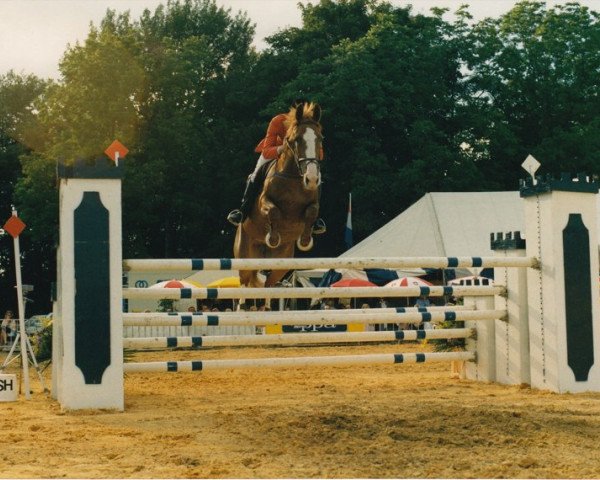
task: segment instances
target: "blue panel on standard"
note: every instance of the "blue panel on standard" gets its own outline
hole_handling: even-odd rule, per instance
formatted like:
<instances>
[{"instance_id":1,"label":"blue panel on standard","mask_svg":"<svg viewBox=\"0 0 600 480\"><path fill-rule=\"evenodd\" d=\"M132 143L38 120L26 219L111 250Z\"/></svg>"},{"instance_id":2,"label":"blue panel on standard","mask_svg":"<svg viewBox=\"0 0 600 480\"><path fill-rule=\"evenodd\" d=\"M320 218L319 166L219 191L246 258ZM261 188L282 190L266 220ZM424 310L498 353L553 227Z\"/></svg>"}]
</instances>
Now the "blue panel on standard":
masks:
<instances>
[{"instance_id":1,"label":"blue panel on standard","mask_svg":"<svg viewBox=\"0 0 600 480\"><path fill-rule=\"evenodd\" d=\"M597 246L590 246L589 231L583 222L582 214L569 214L568 222L562 233L563 239L564 282L565 294L567 357L567 362L574 374L576 381L587 381L590 370L594 364L593 323L592 298L591 268L590 249ZM598 288L595 281L593 288Z\"/></svg>"},{"instance_id":2,"label":"blue panel on standard","mask_svg":"<svg viewBox=\"0 0 600 480\"><path fill-rule=\"evenodd\" d=\"M74 211L74 246L75 310L74 314L75 334L75 364L82 372L86 384L101 384L103 375L111 362L111 339L110 290L111 286L109 262L110 258L109 225L109 212L102 203L99 191L84 192L80 205Z\"/></svg>"}]
</instances>

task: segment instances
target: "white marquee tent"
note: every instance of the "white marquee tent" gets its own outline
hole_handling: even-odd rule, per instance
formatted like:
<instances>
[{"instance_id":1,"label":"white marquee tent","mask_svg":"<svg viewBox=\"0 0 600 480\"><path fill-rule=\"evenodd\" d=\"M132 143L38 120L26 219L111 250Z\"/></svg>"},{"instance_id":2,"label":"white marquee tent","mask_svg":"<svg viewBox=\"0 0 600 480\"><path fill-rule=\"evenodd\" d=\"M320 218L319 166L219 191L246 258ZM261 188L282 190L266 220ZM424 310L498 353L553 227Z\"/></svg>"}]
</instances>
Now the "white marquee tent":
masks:
<instances>
[{"instance_id":1,"label":"white marquee tent","mask_svg":"<svg viewBox=\"0 0 600 480\"><path fill-rule=\"evenodd\" d=\"M390 256L494 256L490 246L490 233L520 231L524 237L524 217L522 201L517 191L502 192L436 192L427 194L395 218L340 256L345 257ZM598 199L598 234L600 239L600 194Z\"/></svg>"},{"instance_id":2,"label":"white marquee tent","mask_svg":"<svg viewBox=\"0 0 600 480\"><path fill-rule=\"evenodd\" d=\"M395 218L365 239L341 255L345 257L384 256L492 256L493 252L490 248L490 232L524 231L524 215L519 192L436 192L427 194Z\"/></svg>"}]
</instances>

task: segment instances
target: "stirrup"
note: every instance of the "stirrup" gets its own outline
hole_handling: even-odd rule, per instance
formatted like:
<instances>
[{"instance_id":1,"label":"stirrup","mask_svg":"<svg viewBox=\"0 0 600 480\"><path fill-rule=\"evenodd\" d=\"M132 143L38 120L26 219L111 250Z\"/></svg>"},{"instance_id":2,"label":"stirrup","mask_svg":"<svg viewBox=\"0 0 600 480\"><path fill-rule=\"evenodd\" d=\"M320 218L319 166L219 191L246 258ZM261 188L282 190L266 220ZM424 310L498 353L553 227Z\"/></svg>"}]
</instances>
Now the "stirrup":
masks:
<instances>
[{"instance_id":1,"label":"stirrup","mask_svg":"<svg viewBox=\"0 0 600 480\"><path fill-rule=\"evenodd\" d=\"M320 218L318 218L313 225L312 230L312 234L315 235L319 235L325 233L327 229L325 222Z\"/></svg>"},{"instance_id":2,"label":"stirrup","mask_svg":"<svg viewBox=\"0 0 600 480\"><path fill-rule=\"evenodd\" d=\"M238 209L232 211L228 214L227 219L229 222L235 226L237 226L242 222L243 218L243 213Z\"/></svg>"}]
</instances>

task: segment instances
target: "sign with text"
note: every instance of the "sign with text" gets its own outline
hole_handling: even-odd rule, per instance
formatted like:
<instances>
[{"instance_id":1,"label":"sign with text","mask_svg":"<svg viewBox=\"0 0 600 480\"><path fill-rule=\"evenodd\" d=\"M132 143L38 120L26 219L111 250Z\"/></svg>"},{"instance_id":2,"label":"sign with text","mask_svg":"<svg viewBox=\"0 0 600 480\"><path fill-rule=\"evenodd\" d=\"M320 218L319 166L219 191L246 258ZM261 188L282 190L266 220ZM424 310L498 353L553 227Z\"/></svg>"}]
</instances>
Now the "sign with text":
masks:
<instances>
[{"instance_id":1,"label":"sign with text","mask_svg":"<svg viewBox=\"0 0 600 480\"><path fill-rule=\"evenodd\" d=\"M18 385L17 378L15 374L0 374L0 402L15 401L17 400L18 390Z\"/></svg>"}]
</instances>

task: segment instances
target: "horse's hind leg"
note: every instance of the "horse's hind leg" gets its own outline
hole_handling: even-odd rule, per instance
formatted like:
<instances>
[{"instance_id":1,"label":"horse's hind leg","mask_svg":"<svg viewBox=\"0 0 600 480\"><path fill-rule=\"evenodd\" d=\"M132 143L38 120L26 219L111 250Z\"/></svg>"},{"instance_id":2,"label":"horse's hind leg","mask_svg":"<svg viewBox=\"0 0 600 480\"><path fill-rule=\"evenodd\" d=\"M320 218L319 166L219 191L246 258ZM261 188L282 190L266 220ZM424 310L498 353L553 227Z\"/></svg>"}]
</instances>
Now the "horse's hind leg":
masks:
<instances>
[{"instance_id":1,"label":"horse's hind leg","mask_svg":"<svg viewBox=\"0 0 600 480\"><path fill-rule=\"evenodd\" d=\"M307 251L311 249L313 245L312 232L312 228L314 223L318 217L319 207L319 203L313 203L308 205L304 213L304 229L301 235L298 239L296 243L298 248L303 251Z\"/></svg>"}]
</instances>

